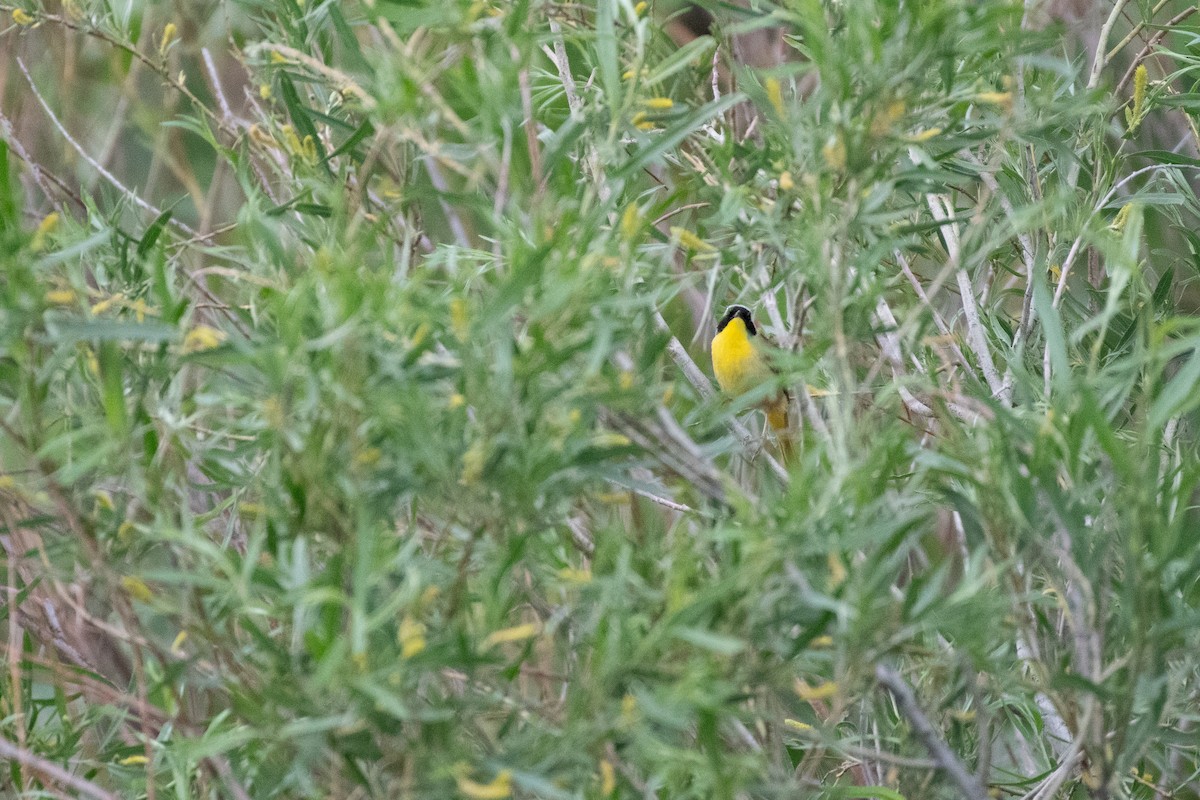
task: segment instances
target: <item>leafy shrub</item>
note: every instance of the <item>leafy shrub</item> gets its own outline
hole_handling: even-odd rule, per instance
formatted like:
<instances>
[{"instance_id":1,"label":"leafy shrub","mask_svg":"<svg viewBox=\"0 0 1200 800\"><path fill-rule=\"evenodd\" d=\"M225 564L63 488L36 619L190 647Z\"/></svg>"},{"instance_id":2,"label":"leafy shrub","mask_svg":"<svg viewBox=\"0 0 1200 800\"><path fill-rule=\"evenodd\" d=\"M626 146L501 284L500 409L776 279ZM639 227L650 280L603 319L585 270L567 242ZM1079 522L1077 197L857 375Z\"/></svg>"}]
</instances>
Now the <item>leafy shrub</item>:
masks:
<instances>
[{"instance_id":1,"label":"leafy shrub","mask_svg":"<svg viewBox=\"0 0 1200 800\"><path fill-rule=\"evenodd\" d=\"M1195 797L1197 689L1196 413L1200 367L1192 281L1198 265L1194 6L1119 2L1081 16L1005 2L711 3L712 35L682 36L669 3L423 2L64 3L7 5L0 157L0 524L5 550L3 776L12 795L259 797ZM714 314L744 301L778 345L779 382L745 398L717 398L704 375ZM754 404L783 385L792 389L797 441L789 457L760 435Z\"/></svg>"}]
</instances>

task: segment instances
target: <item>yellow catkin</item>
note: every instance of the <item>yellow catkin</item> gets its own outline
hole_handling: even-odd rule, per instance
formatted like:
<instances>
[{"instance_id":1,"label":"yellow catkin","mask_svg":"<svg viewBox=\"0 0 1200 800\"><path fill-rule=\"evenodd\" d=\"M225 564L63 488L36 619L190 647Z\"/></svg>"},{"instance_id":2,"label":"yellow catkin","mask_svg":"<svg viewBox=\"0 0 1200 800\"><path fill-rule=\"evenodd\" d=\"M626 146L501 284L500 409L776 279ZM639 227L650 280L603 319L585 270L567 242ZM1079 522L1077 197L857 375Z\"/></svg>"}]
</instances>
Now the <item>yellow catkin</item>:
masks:
<instances>
[{"instance_id":1,"label":"yellow catkin","mask_svg":"<svg viewBox=\"0 0 1200 800\"><path fill-rule=\"evenodd\" d=\"M566 567L561 569L557 573L558 577L569 583L584 584L591 582L592 578L591 570Z\"/></svg>"},{"instance_id":2,"label":"yellow catkin","mask_svg":"<svg viewBox=\"0 0 1200 800\"><path fill-rule=\"evenodd\" d=\"M601 792L604 797L611 795L616 790L616 780L614 766L607 760L601 760L599 764L599 770L601 781Z\"/></svg>"},{"instance_id":3,"label":"yellow catkin","mask_svg":"<svg viewBox=\"0 0 1200 800\"><path fill-rule=\"evenodd\" d=\"M678 227L670 227L671 234L677 238L680 244L694 251L701 252L711 252L717 249L694 233L686 229Z\"/></svg>"},{"instance_id":4,"label":"yellow catkin","mask_svg":"<svg viewBox=\"0 0 1200 800\"><path fill-rule=\"evenodd\" d=\"M797 679L795 683L795 690L800 699L806 701L823 700L835 696L839 691L838 683L830 681L820 684L817 686L812 686L802 679Z\"/></svg>"},{"instance_id":5,"label":"yellow catkin","mask_svg":"<svg viewBox=\"0 0 1200 800\"><path fill-rule=\"evenodd\" d=\"M401 647L401 656L405 659L411 658L426 649L426 641L425 637L426 629L425 625L416 620L410 615L406 615L401 621L398 632L398 641Z\"/></svg>"},{"instance_id":6,"label":"yellow catkin","mask_svg":"<svg viewBox=\"0 0 1200 800\"><path fill-rule=\"evenodd\" d=\"M188 354L207 351L219 347L227 337L225 333L209 326L201 324L190 330L185 336L183 344L183 352Z\"/></svg>"},{"instance_id":7,"label":"yellow catkin","mask_svg":"<svg viewBox=\"0 0 1200 800\"><path fill-rule=\"evenodd\" d=\"M486 637L483 644L486 649L498 644L522 641L535 637L541 632L540 625L532 622L494 631Z\"/></svg>"},{"instance_id":8,"label":"yellow catkin","mask_svg":"<svg viewBox=\"0 0 1200 800\"><path fill-rule=\"evenodd\" d=\"M55 290L50 290L45 293L44 298L47 303L54 305L71 305L77 300L77 294L71 289L59 289Z\"/></svg>"},{"instance_id":9,"label":"yellow catkin","mask_svg":"<svg viewBox=\"0 0 1200 800\"><path fill-rule=\"evenodd\" d=\"M485 442L477 441L470 446L464 453L462 457L462 469L459 479L459 483L464 486L473 486L478 484L483 475L483 470L486 463L487 454Z\"/></svg>"},{"instance_id":10,"label":"yellow catkin","mask_svg":"<svg viewBox=\"0 0 1200 800\"><path fill-rule=\"evenodd\" d=\"M128 595L141 602L149 602L153 597L153 593L147 584L139 578L132 576L123 576L120 581L122 587Z\"/></svg>"},{"instance_id":11,"label":"yellow catkin","mask_svg":"<svg viewBox=\"0 0 1200 800\"><path fill-rule=\"evenodd\" d=\"M640 230L642 221L639 209L636 204L631 202L626 207L622 215L620 226L622 236L627 240L633 239Z\"/></svg>"},{"instance_id":12,"label":"yellow catkin","mask_svg":"<svg viewBox=\"0 0 1200 800\"><path fill-rule=\"evenodd\" d=\"M176 24L172 22L164 26L159 46L159 52L160 56L165 56L167 50L177 37L178 31Z\"/></svg>"},{"instance_id":13,"label":"yellow catkin","mask_svg":"<svg viewBox=\"0 0 1200 800\"><path fill-rule=\"evenodd\" d=\"M908 141L915 143L919 143L924 142L936 137L942 133L942 128L938 127L926 129L917 132L908 137Z\"/></svg>"},{"instance_id":14,"label":"yellow catkin","mask_svg":"<svg viewBox=\"0 0 1200 800\"><path fill-rule=\"evenodd\" d=\"M999 92L989 91L978 93L975 98L978 102L1008 108L1012 105L1012 92Z\"/></svg>"},{"instance_id":15,"label":"yellow catkin","mask_svg":"<svg viewBox=\"0 0 1200 800\"><path fill-rule=\"evenodd\" d=\"M450 302L450 316L451 326L455 336L460 341L466 342L470 334L470 327L467 302L462 298L455 297Z\"/></svg>"},{"instance_id":16,"label":"yellow catkin","mask_svg":"<svg viewBox=\"0 0 1200 800\"><path fill-rule=\"evenodd\" d=\"M292 125L283 125L280 130L283 138L284 145L290 155L302 156L304 149L304 145Z\"/></svg>"},{"instance_id":17,"label":"yellow catkin","mask_svg":"<svg viewBox=\"0 0 1200 800\"><path fill-rule=\"evenodd\" d=\"M1143 107L1145 99L1148 82L1148 71L1145 65L1141 64L1136 68L1134 76L1134 99L1133 103L1135 116L1139 115Z\"/></svg>"},{"instance_id":18,"label":"yellow catkin","mask_svg":"<svg viewBox=\"0 0 1200 800\"><path fill-rule=\"evenodd\" d=\"M457 769L456 781L459 792L471 800L502 800L511 796L512 790L512 774L510 770L500 770L492 781L485 783L476 782L468 776L469 769L464 765Z\"/></svg>"},{"instance_id":19,"label":"yellow catkin","mask_svg":"<svg viewBox=\"0 0 1200 800\"><path fill-rule=\"evenodd\" d=\"M143 323L147 315L157 315L157 310L147 304L144 299L139 297L127 303L126 306L128 309L133 311L138 322Z\"/></svg>"},{"instance_id":20,"label":"yellow catkin","mask_svg":"<svg viewBox=\"0 0 1200 800\"><path fill-rule=\"evenodd\" d=\"M1129 217L1133 207L1133 204L1127 204L1119 210L1110 226L1113 230L1118 232L1122 231Z\"/></svg>"},{"instance_id":21,"label":"yellow catkin","mask_svg":"<svg viewBox=\"0 0 1200 800\"><path fill-rule=\"evenodd\" d=\"M48 239L57 228L60 221L60 216L58 212L52 212L44 217L40 222L30 245L31 249L35 252L39 252L45 249Z\"/></svg>"},{"instance_id":22,"label":"yellow catkin","mask_svg":"<svg viewBox=\"0 0 1200 800\"><path fill-rule=\"evenodd\" d=\"M783 101L782 88L779 80L773 77L768 77L764 82L764 87L769 101L778 115L785 116L785 110Z\"/></svg>"},{"instance_id":23,"label":"yellow catkin","mask_svg":"<svg viewBox=\"0 0 1200 800\"><path fill-rule=\"evenodd\" d=\"M260 146L267 149L276 150L280 147L278 141L267 131L257 124L254 124L249 127L248 133L251 140ZM265 84L262 88L270 90Z\"/></svg>"}]
</instances>

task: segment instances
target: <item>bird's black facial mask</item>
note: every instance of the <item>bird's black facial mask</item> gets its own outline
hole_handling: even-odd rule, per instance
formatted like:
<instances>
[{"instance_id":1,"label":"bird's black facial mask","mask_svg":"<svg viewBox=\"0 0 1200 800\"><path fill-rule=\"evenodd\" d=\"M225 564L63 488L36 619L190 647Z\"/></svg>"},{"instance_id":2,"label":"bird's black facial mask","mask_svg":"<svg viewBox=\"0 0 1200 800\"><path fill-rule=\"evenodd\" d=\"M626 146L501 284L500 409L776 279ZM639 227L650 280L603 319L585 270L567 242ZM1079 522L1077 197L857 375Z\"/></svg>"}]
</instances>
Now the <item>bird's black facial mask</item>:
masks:
<instances>
[{"instance_id":1,"label":"bird's black facial mask","mask_svg":"<svg viewBox=\"0 0 1200 800\"><path fill-rule=\"evenodd\" d=\"M739 305L732 305L727 310L725 314L718 323L717 332L723 331L730 321L735 318L742 318L749 335L754 336L757 332L751 317L751 312L747 307Z\"/></svg>"}]
</instances>

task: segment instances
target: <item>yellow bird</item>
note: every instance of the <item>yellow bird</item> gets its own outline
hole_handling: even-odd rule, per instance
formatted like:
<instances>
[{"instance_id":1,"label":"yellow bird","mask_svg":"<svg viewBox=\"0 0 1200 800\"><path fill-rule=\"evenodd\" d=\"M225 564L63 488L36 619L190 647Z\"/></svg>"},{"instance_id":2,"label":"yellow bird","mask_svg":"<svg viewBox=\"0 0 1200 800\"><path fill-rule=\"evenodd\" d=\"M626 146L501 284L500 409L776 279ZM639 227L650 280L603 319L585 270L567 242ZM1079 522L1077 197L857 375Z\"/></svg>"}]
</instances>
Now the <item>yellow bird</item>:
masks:
<instances>
[{"instance_id":1,"label":"yellow bird","mask_svg":"<svg viewBox=\"0 0 1200 800\"><path fill-rule=\"evenodd\" d=\"M712 340L711 351L714 374L722 391L734 396L743 394L772 379L773 370L762 351L750 310L743 305L731 305L718 324L716 337ZM779 435L786 448L786 441L782 435L788 428L789 397L785 390L764 400L761 405L771 426Z\"/></svg>"}]
</instances>

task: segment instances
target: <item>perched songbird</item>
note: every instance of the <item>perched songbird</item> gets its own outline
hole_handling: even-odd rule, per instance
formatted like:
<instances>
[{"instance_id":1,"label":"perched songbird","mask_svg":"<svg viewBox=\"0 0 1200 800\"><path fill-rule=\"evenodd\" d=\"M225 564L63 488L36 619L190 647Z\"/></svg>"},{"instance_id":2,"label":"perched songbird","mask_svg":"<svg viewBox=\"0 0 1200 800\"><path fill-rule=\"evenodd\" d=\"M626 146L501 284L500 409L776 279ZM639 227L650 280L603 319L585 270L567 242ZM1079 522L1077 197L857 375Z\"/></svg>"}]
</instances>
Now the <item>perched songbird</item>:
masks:
<instances>
[{"instance_id":1,"label":"perched songbird","mask_svg":"<svg viewBox=\"0 0 1200 800\"><path fill-rule=\"evenodd\" d=\"M720 388L729 395L741 395L772 379L773 370L766 357L749 309L741 305L732 305L727 310L718 325L711 347L713 370ZM788 427L789 398L784 390L764 400L761 405L771 426L779 435L786 448L785 433Z\"/></svg>"}]
</instances>

